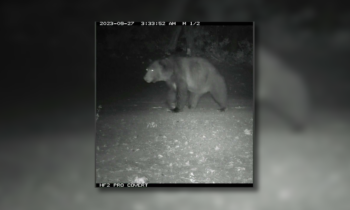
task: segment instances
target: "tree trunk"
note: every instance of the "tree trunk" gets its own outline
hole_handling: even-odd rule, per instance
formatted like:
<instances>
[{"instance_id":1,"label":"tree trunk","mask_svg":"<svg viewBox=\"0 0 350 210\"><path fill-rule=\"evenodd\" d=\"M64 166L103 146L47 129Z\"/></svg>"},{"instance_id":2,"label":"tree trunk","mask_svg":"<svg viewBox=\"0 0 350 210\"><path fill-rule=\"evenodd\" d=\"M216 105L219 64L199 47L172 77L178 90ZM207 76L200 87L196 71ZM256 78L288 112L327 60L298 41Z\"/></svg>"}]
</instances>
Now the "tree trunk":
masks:
<instances>
[{"instance_id":1,"label":"tree trunk","mask_svg":"<svg viewBox=\"0 0 350 210\"><path fill-rule=\"evenodd\" d=\"M190 56L191 56L192 52L194 52L195 48L194 43L194 37L193 30L195 30L191 27L186 27L185 29L185 33L187 45L187 55Z\"/></svg>"},{"instance_id":2,"label":"tree trunk","mask_svg":"<svg viewBox=\"0 0 350 210\"><path fill-rule=\"evenodd\" d=\"M172 35L172 37L170 41L170 43L168 47L168 51L173 52L175 51L179 35L181 31L182 27L183 26L176 26L178 27L174 27L176 28Z\"/></svg>"}]
</instances>

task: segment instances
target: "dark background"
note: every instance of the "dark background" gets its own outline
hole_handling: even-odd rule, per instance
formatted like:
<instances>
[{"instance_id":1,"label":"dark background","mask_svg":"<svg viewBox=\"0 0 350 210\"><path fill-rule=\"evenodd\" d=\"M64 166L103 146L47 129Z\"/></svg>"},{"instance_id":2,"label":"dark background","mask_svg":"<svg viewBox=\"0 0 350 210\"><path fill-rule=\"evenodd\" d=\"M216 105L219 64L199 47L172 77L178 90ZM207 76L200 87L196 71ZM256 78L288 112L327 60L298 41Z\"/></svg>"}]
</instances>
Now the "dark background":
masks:
<instances>
[{"instance_id":1,"label":"dark background","mask_svg":"<svg viewBox=\"0 0 350 210\"><path fill-rule=\"evenodd\" d=\"M101 26L97 21L96 26L96 105L106 105L118 100L121 107L133 106L130 98L139 99L143 98L149 102L154 98L160 99L161 98L166 99L168 89L164 81L154 84L147 84L143 78L146 73L146 69L153 61L165 58L171 56L187 56L186 51L187 45L185 33L186 27L194 27L194 48L191 56L199 56L207 59L214 65L225 78L227 85L229 97L237 99L239 98L252 99L253 95L253 23L220 24L212 24L197 26L186 26L182 27L174 50L169 50L170 39L178 26ZM235 54L240 52L243 56L236 59ZM248 49L244 43L248 43L251 49ZM152 92L152 88L157 92ZM230 41L225 42L225 39ZM161 106L165 104L158 104Z\"/></svg>"},{"instance_id":2,"label":"dark background","mask_svg":"<svg viewBox=\"0 0 350 210\"><path fill-rule=\"evenodd\" d=\"M254 209L262 208L271 209L347 209L349 205L349 196L348 138L349 134L348 99L349 87L348 76L349 31L349 9L335 2L301 3L240 1L184 1L143 2L135 1L120 2L100 1L96 3L92 2L50 1L22 4L11 2L4 3L1 9L4 15L2 28L3 42L3 112L1 131L1 209L95 209L128 207L132 209L176 209L195 208L210 209L224 207ZM187 189L168 190L144 189L100 190L94 188L94 26L96 20L151 20L256 21L258 47L264 46L274 51L281 60L285 61L308 78L308 85L317 101L318 118L316 126L304 135L278 129L264 129L264 120L257 123L257 156L256 167L257 186L254 190L238 189L193 190Z\"/></svg>"}]
</instances>

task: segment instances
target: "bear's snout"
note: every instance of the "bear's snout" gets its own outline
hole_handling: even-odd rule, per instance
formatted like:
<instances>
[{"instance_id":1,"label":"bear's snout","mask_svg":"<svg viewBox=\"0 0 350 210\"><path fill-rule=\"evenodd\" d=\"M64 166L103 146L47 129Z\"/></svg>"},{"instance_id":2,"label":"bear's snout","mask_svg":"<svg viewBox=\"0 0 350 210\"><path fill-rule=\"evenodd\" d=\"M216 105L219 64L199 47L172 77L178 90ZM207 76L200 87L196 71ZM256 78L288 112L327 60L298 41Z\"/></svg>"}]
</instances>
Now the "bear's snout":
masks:
<instances>
[{"instance_id":1,"label":"bear's snout","mask_svg":"<svg viewBox=\"0 0 350 210\"><path fill-rule=\"evenodd\" d=\"M144 80L148 83L152 82L151 81L151 79L146 77L145 75Z\"/></svg>"}]
</instances>

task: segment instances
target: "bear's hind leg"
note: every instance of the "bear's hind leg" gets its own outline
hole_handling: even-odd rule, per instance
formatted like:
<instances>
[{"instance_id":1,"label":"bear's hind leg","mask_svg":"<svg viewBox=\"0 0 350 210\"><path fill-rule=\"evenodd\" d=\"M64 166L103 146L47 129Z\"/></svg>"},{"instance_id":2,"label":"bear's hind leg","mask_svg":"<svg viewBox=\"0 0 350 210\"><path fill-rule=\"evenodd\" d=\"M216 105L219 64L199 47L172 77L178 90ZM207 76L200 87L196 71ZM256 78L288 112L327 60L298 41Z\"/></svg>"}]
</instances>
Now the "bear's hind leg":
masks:
<instances>
[{"instance_id":1,"label":"bear's hind leg","mask_svg":"<svg viewBox=\"0 0 350 210\"><path fill-rule=\"evenodd\" d=\"M190 109L195 108L196 108L196 107L201 96L201 94L195 93L190 93L189 103L189 107Z\"/></svg>"},{"instance_id":2,"label":"bear's hind leg","mask_svg":"<svg viewBox=\"0 0 350 210\"><path fill-rule=\"evenodd\" d=\"M210 93L216 102L219 104L220 108L219 110L221 111L225 111L226 110L227 102L227 92L226 85L222 78L220 78L218 82L217 80L213 85L210 91Z\"/></svg>"}]
</instances>

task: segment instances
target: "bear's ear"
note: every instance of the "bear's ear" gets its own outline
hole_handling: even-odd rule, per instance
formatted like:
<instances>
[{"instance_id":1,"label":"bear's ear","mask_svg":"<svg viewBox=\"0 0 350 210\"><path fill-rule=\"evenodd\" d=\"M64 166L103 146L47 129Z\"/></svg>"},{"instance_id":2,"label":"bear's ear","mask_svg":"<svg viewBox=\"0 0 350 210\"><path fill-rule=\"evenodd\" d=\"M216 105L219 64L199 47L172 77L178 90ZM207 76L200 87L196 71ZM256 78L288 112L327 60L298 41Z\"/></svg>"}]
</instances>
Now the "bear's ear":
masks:
<instances>
[{"instance_id":1,"label":"bear's ear","mask_svg":"<svg viewBox=\"0 0 350 210\"><path fill-rule=\"evenodd\" d=\"M172 69L174 66L174 60L173 60L170 58L166 58L161 60L160 59L159 64L165 69Z\"/></svg>"},{"instance_id":2,"label":"bear's ear","mask_svg":"<svg viewBox=\"0 0 350 210\"><path fill-rule=\"evenodd\" d=\"M167 58L160 60L159 63L163 68L166 68L168 66L169 60L170 59Z\"/></svg>"}]
</instances>

